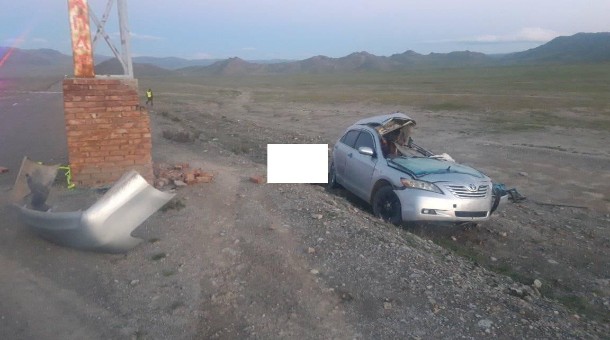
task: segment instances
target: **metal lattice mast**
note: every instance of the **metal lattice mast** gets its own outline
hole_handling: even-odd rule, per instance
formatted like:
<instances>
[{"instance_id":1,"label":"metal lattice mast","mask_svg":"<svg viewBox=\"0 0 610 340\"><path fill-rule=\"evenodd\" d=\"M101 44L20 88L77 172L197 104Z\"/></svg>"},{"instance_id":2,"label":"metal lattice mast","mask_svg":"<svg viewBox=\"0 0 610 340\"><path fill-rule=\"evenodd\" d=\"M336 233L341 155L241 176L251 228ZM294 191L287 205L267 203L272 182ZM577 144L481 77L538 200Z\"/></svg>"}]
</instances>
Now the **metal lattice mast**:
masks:
<instances>
[{"instance_id":1,"label":"metal lattice mast","mask_svg":"<svg viewBox=\"0 0 610 340\"><path fill-rule=\"evenodd\" d=\"M114 3L114 0L108 0L104 13L101 20L91 10L89 13L91 18L97 27L97 31L93 40L93 47L95 47L99 37L103 38L115 56L119 61L123 69L123 75L129 78L133 78L133 67L131 55L130 36L130 32L128 27L127 0L117 0L117 9L119 21L119 25L121 45L121 49L116 48L110 37L105 31L105 27Z\"/></svg>"},{"instance_id":2,"label":"metal lattice mast","mask_svg":"<svg viewBox=\"0 0 610 340\"><path fill-rule=\"evenodd\" d=\"M121 40L121 44L123 52L124 70L125 74L130 78L133 78L133 67L132 60L131 56L130 33L128 26L127 4L127 0L118 0L118 11L120 31Z\"/></svg>"}]
</instances>

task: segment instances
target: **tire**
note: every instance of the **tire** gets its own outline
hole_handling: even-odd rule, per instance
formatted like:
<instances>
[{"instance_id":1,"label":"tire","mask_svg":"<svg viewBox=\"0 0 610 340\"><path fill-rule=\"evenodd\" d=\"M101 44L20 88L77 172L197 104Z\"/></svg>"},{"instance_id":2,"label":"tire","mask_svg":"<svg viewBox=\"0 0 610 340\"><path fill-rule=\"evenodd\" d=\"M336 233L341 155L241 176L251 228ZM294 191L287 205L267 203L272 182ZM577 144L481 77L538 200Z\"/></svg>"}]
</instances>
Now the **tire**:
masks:
<instances>
[{"instance_id":1,"label":"tire","mask_svg":"<svg viewBox=\"0 0 610 340\"><path fill-rule=\"evenodd\" d=\"M335 189L340 187L340 184L337 182L336 177L336 172L334 167L334 163L331 163L328 175L328 181L327 188L330 189Z\"/></svg>"},{"instance_id":2,"label":"tire","mask_svg":"<svg viewBox=\"0 0 610 340\"><path fill-rule=\"evenodd\" d=\"M395 225L400 225L402 222L402 213L400 200L394 191L391 186L383 186L375 192L372 204L373 212L375 216Z\"/></svg>"}]
</instances>

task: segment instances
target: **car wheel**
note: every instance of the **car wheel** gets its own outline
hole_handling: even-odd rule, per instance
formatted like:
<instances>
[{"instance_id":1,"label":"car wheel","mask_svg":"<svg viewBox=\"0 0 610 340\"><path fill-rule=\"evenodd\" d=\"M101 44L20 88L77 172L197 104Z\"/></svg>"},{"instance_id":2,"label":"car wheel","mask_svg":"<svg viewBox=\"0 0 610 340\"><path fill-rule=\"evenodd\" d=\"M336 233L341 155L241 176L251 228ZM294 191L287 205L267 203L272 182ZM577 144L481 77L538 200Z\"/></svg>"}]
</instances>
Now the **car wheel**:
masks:
<instances>
[{"instance_id":1,"label":"car wheel","mask_svg":"<svg viewBox=\"0 0 610 340\"><path fill-rule=\"evenodd\" d=\"M339 187L340 186L336 178L336 172L334 167L334 163L331 163L328 175L328 183L327 187L330 189L334 189Z\"/></svg>"},{"instance_id":2,"label":"car wheel","mask_svg":"<svg viewBox=\"0 0 610 340\"><path fill-rule=\"evenodd\" d=\"M384 186L377 190L374 196L373 201L373 211L375 216L393 224L398 225L402 223L401 203L398 197L395 193L391 186Z\"/></svg>"}]
</instances>

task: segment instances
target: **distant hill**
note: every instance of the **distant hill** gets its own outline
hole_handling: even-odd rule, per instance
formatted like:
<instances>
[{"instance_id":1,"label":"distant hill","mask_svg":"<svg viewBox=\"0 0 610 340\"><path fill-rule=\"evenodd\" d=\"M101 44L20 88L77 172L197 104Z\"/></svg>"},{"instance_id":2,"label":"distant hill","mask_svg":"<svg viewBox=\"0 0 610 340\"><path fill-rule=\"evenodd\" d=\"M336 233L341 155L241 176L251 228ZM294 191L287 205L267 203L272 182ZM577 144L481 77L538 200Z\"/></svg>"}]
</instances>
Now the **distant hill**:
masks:
<instances>
[{"instance_id":1,"label":"distant hill","mask_svg":"<svg viewBox=\"0 0 610 340\"><path fill-rule=\"evenodd\" d=\"M222 75L240 75L247 74L251 75L256 74L265 73L266 65L263 64L251 63L236 57L235 57L224 60L218 61L209 66L201 67L196 66L180 69L175 71L182 75L189 76L209 76L213 75L217 76Z\"/></svg>"},{"instance_id":2,"label":"distant hill","mask_svg":"<svg viewBox=\"0 0 610 340\"><path fill-rule=\"evenodd\" d=\"M610 61L610 32L604 32L600 33L580 33L570 36L566 36L558 37L543 45L523 52L512 53L506 56L507 60L513 62L547 62L570 63L599 62Z\"/></svg>"},{"instance_id":3,"label":"distant hill","mask_svg":"<svg viewBox=\"0 0 610 340\"><path fill-rule=\"evenodd\" d=\"M16 48L12 49L8 47L0 47L0 58L6 55L10 55L6 59L4 63L0 68L0 76L8 77L31 76L43 76L64 75L72 72L72 57L63 54L55 50L49 49L24 50Z\"/></svg>"},{"instance_id":4,"label":"distant hill","mask_svg":"<svg viewBox=\"0 0 610 340\"><path fill-rule=\"evenodd\" d=\"M145 57L133 57L135 76L166 76L171 75L194 76L222 76L276 74L354 72L363 71L379 71L396 72L409 69L420 68L470 67L515 64L550 63L585 63L610 61L610 31L602 33L579 33L572 36L558 37L543 45L526 51L501 55L487 55L482 53L469 51L459 51L448 53L432 53L425 55L409 50L403 53L387 56L376 56L365 51L357 52L338 58L319 56L297 61L274 60L260 61L247 61L236 57L223 60L190 60L172 57L165 58ZM0 69L0 76L26 76L72 74L72 57L50 49L27 50L15 49ZM109 57L95 55L95 60L100 62L96 66L96 74L122 74L122 69L117 60ZM8 48L0 47L0 56L6 55Z\"/></svg>"},{"instance_id":5,"label":"distant hill","mask_svg":"<svg viewBox=\"0 0 610 340\"><path fill-rule=\"evenodd\" d=\"M133 63L133 69L135 77L147 77L168 76L175 75L174 71L165 69L151 64L147 64ZM122 66L118 59L114 58L100 63L95 65L95 73L101 75L120 75L124 73Z\"/></svg>"},{"instance_id":6,"label":"distant hill","mask_svg":"<svg viewBox=\"0 0 610 340\"><path fill-rule=\"evenodd\" d=\"M157 66L163 68L171 70L195 66L208 66L221 59L198 59L192 60L175 57L162 57L164 58L143 56L141 57L135 57L131 59L135 63L145 64L149 64Z\"/></svg>"}]
</instances>

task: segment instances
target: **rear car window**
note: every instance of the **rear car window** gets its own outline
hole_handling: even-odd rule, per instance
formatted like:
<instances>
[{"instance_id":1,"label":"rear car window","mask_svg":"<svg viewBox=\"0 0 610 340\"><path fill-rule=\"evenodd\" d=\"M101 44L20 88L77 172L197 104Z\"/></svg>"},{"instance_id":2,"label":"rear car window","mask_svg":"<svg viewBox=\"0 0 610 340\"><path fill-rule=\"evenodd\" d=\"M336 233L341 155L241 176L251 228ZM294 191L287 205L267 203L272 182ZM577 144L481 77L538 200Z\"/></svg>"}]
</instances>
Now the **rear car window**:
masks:
<instances>
[{"instance_id":1,"label":"rear car window","mask_svg":"<svg viewBox=\"0 0 610 340\"><path fill-rule=\"evenodd\" d=\"M341 139L340 141L345 144L351 147L353 147L360 131L358 130L350 130L352 131L347 132Z\"/></svg>"}]
</instances>

